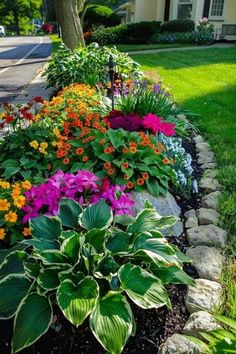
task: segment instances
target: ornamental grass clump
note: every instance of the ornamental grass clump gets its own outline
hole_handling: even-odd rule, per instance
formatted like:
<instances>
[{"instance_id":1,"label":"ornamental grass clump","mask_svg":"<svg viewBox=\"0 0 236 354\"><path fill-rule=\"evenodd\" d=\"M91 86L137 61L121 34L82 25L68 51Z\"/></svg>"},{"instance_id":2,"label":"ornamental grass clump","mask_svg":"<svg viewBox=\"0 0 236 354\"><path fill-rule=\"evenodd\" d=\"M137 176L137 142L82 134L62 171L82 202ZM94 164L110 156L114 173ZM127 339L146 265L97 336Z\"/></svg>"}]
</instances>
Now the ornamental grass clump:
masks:
<instances>
[{"instance_id":1,"label":"ornamental grass clump","mask_svg":"<svg viewBox=\"0 0 236 354\"><path fill-rule=\"evenodd\" d=\"M0 310L1 319L14 318L14 331L12 339L12 352L16 353L31 345L47 332L53 321L53 315L62 314L72 324L77 327L89 318L89 326L93 334L107 352L115 354L120 354L130 336L134 336L136 325L130 302L144 309L157 309L164 306L171 307L165 285L170 283L193 285L193 280L182 270L183 262L188 260L176 247L170 246L159 230L174 224L176 220L174 217L161 217L147 202L145 208L134 218L120 215L113 218L112 209L102 200L84 209L72 199L63 199L60 204L58 217L41 216L30 221L30 227L32 231L32 239L18 245L11 251L1 251Z\"/></svg>"}]
</instances>

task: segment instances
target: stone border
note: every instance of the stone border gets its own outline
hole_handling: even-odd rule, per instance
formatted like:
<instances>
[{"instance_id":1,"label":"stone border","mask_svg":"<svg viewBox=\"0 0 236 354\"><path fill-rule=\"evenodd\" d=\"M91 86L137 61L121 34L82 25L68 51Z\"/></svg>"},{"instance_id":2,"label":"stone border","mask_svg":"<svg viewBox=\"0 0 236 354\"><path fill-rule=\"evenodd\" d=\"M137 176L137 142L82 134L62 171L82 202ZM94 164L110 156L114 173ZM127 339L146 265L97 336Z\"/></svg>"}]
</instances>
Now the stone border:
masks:
<instances>
[{"instance_id":1,"label":"stone border","mask_svg":"<svg viewBox=\"0 0 236 354\"><path fill-rule=\"evenodd\" d=\"M210 149L209 144L204 141L203 137L192 132L193 137L192 141L195 145L197 156L197 161L203 174L199 184L203 194L201 201L201 206L198 210L191 209L184 214L187 239L190 245L186 253L192 260L192 264L196 268L199 278L195 280L196 286L188 286L185 301L185 305L190 315L188 320L183 329L183 334L175 334L168 338L159 348L158 354L189 354L194 352L203 353L205 352L201 345L195 343L189 340L185 335L193 336L197 338L201 338L199 333L222 327L216 321L212 314L216 308L220 306L223 292L222 286L219 282L223 266L224 260L222 249L226 246L227 238L227 232L217 226L220 216L218 209L218 199L221 194L220 189L222 188L217 179L217 167L214 154ZM183 116L184 119L187 123L187 118Z\"/></svg>"}]
</instances>

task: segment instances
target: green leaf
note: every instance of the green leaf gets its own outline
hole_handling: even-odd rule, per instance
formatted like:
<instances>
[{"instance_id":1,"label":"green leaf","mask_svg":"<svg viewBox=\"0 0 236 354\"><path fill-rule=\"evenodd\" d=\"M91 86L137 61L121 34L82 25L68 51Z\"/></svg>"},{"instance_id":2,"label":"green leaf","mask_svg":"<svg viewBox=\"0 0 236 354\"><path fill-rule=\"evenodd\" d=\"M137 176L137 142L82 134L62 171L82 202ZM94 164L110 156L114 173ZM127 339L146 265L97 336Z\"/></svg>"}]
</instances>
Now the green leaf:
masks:
<instances>
[{"instance_id":1,"label":"green leaf","mask_svg":"<svg viewBox=\"0 0 236 354\"><path fill-rule=\"evenodd\" d=\"M73 264L77 262L78 261L80 257L81 241L81 235L77 233L76 233L64 241L61 246L61 250L60 250L62 254L69 258L69 259Z\"/></svg>"},{"instance_id":2,"label":"green leaf","mask_svg":"<svg viewBox=\"0 0 236 354\"><path fill-rule=\"evenodd\" d=\"M79 283L76 287L71 280L64 280L59 287L57 291L57 300L58 304L64 315L69 321L77 327L84 322L84 321L94 308L99 294L99 288L97 283L92 277L88 276L79 282Z\"/></svg>"},{"instance_id":3,"label":"green leaf","mask_svg":"<svg viewBox=\"0 0 236 354\"><path fill-rule=\"evenodd\" d=\"M65 227L75 228L75 229L79 227L78 220L80 215L82 211L82 209L78 203L71 199L65 198L63 198L60 203L59 208L59 215L58 215L62 222L62 225L67 226Z\"/></svg>"},{"instance_id":4,"label":"green leaf","mask_svg":"<svg viewBox=\"0 0 236 354\"><path fill-rule=\"evenodd\" d=\"M30 288L31 284L28 278L22 275L18 274L14 274L6 277L0 281L0 319L8 319L12 317L16 311L19 305L22 300L27 294Z\"/></svg>"},{"instance_id":5,"label":"green leaf","mask_svg":"<svg viewBox=\"0 0 236 354\"><path fill-rule=\"evenodd\" d=\"M8 179L15 174L19 172L21 168L19 167L7 167L4 172L2 176L4 179Z\"/></svg>"},{"instance_id":6,"label":"green leaf","mask_svg":"<svg viewBox=\"0 0 236 354\"><path fill-rule=\"evenodd\" d=\"M14 167L19 167L19 162L16 160L12 159L8 159L1 163L1 167L3 168Z\"/></svg>"},{"instance_id":7,"label":"green leaf","mask_svg":"<svg viewBox=\"0 0 236 354\"><path fill-rule=\"evenodd\" d=\"M115 223L119 224L123 226L127 226L135 221L134 217L131 216L126 214L120 214L122 215L118 215L114 216L114 223Z\"/></svg>"},{"instance_id":8,"label":"green leaf","mask_svg":"<svg viewBox=\"0 0 236 354\"><path fill-rule=\"evenodd\" d=\"M106 248L114 255L115 254L125 254L129 253L130 249L131 235L125 232L120 231L120 232L115 233L110 236L106 244Z\"/></svg>"},{"instance_id":9,"label":"green leaf","mask_svg":"<svg viewBox=\"0 0 236 354\"><path fill-rule=\"evenodd\" d=\"M96 228L104 229L111 225L113 218L112 209L107 205L103 199L101 199L98 203L90 205L84 210L80 216L79 221L80 225L87 230L90 230Z\"/></svg>"},{"instance_id":10,"label":"green leaf","mask_svg":"<svg viewBox=\"0 0 236 354\"><path fill-rule=\"evenodd\" d=\"M70 280L76 285L84 278L84 274L82 272L76 271L74 275L73 270L74 272L73 268L69 268L69 269L62 271L57 275L59 275L59 279L61 283L65 280Z\"/></svg>"},{"instance_id":11,"label":"green leaf","mask_svg":"<svg viewBox=\"0 0 236 354\"><path fill-rule=\"evenodd\" d=\"M10 274L15 274L24 273L23 261L28 258L28 254L26 252L20 251L15 251L13 252L5 258L5 261L1 264L0 271L0 278L4 277Z\"/></svg>"},{"instance_id":12,"label":"green leaf","mask_svg":"<svg viewBox=\"0 0 236 354\"><path fill-rule=\"evenodd\" d=\"M45 269L41 269L37 280L38 283L43 289L48 290L52 290L56 289L59 285L60 284L58 274L59 273L61 269L58 267L50 267L52 268Z\"/></svg>"},{"instance_id":13,"label":"green leaf","mask_svg":"<svg viewBox=\"0 0 236 354\"><path fill-rule=\"evenodd\" d=\"M119 265L114 259L111 255L108 255L103 258L102 258L97 267L95 270L96 273L100 273L103 276L110 276L111 274L115 274L118 269L119 269Z\"/></svg>"},{"instance_id":14,"label":"green leaf","mask_svg":"<svg viewBox=\"0 0 236 354\"><path fill-rule=\"evenodd\" d=\"M127 294L134 303L140 307L145 309L158 308L166 305L170 308L170 302L166 291L160 280L150 273L142 269L141 267L130 264L132 263L127 263L120 268L118 272L118 276L120 280L121 284L121 288L125 290Z\"/></svg>"},{"instance_id":15,"label":"green leaf","mask_svg":"<svg viewBox=\"0 0 236 354\"><path fill-rule=\"evenodd\" d=\"M20 250L25 250L28 246L28 245L22 242L17 243L15 246L14 246L8 249L0 250L0 264L4 261L7 256L17 250L22 251Z\"/></svg>"},{"instance_id":16,"label":"green leaf","mask_svg":"<svg viewBox=\"0 0 236 354\"><path fill-rule=\"evenodd\" d=\"M24 261L24 269L27 276L34 279L34 280L37 279L38 276L40 271L40 265L37 263L36 262L35 258L30 259L30 258L26 261Z\"/></svg>"},{"instance_id":17,"label":"green leaf","mask_svg":"<svg viewBox=\"0 0 236 354\"><path fill-rule=\"evenodd\" d=\"M124 296L118 293L113 292L109 292L107 295L98 301L95 309L92 313L90 317L90 328L97 340L101 343L105 350L111 354L120 354L122 351L128 339L132 333L133 327L133 315L130 306Z\"/></svg>"},{"instance_id":18,"label":"green leaf","mask_svg":"<svg viewBox=\"0 0 236 354\"><path fill-rule=\"evenodd\" d=\"M23 241L24 242L29 246L33 246L36 250L42 251L49 250L59 250L60 248L60 243L56 241L50 241L46 239L31 239Z\"/></svg>"},{"instance_id":19,"label":"green leaf","mask_svg":"<svg viewBox=\"0 0 236 354\"><path fill-rule=\"evenodd\" d=\"M62 225L60 219L57 217L48 217L43 215L36 218L30 220L30 222L29 222L32 234L32 237L38 239L42 240L57 241L62 231Z\"/></svg>"},{"instance_id":20,"label":"green leaf","mask_svg":"<svg viewBox=\"0 0 236 354\"><path fill-rule=\"evenodd\" d=\"M110 141L114 148L118 149L119 147L123 146L124 132L120 129L115 130L111 129L108 129L107 133L106 133L110 140Z\"/></svg>"},{"instance_id":21,"label":"green leaf","mask_svg":"<svg viewBox=\"0 0 236 354\"><path fill-rule=\"evenodd\" d=\"M39 339L43 334L47 332L51 324L53 314L52 307L48 299L44 296L37 293L31 293L23 300L17 313L14 324L14 332L12 342L13 353L19 352L21 350L31 345Z\"/></svg>"},{"instance_id":22,"label":"green leaf","mask_svg":"<svg viewBox=\"0 0 236 354\"><path fill-rule=\"evenodd\" d=\"M68 258L59 251L57 250L48 250L40 253L40 257L46 265L47 264L57 264L66 263L68 262Z\"/></svg>"},{"instance_id":23,"label":"green leaf","mask_svg":"<svg viewBox=\"0 0 236 354\"><path fill-rule=\"evenodd\" d=\"M176 266L166 267L160 267L154 266L150 268L155 275L155 276L159 278L163 283L164 284L171 284L169 283L176 284L184 284L194 286L194 280L186 273L183 270Z\"/></svg>"},{"instance_id":24,"label":"green leaf","mask_svg":"<svg viewBox=\"0 0 236 354\"><path fill-rule=\"evenodd\" d=\"M87 232L84 236L85 238L85 242L91 244L97 252L99 252L103 250L103 247L107 233L107 229L103 230L96 228L98 229L92 229Z\"/></svg>"},{"instance_id":25,"label":"green leaf","mask_svg":"<svg viewBox=\"0 0 236 354\"><path fill-rule=\"evenodd\" d=\"M146 182L147 188L148 190L153 196L158 197L160 194L160 187L158 183L156 178L150 177L149 178Z\"/></svg>"}]
</instances>

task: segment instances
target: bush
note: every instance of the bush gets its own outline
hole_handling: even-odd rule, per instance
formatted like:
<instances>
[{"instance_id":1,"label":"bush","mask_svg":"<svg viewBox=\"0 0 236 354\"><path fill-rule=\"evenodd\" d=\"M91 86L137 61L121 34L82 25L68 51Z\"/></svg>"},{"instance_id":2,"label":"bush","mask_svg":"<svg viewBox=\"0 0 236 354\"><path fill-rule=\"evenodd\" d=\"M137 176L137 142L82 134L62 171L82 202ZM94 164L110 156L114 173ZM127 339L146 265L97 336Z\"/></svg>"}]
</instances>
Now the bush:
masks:
<instances>
[{"instance_id":1,"label":"bush","mask_svg":"<svg viewBox=\"0 0 236 354\"><path fill-rule=\"evenodd\" d=\"M113 10L108 7L99 5L90 5L87 10L84 19L84 29L86 30L90 29L94 26L98 26L102 25L106 27L109 27L118 25L121 23L121 19L119 15L113 12Z\"/></svg>"},{"instance_id":2,"label":"bush","mask_svg":"<svg viewBox=\"0 0 236 354\"><path fill-rule=\"evenodd\" d=\"M180 33L186 32L190 32L194 31L195 27L195 25L194 21L190 20L172 20L167 22L166 22L161 25L161 32L182 32Z\"/></svg>"},{"instance_id":3,"label":"bush","mask_svg":"<svg viewBox=\"0 0 236 354\"><path fill-rule=\"evenodd\" d=\"M151 43L174 44L190 44L207 45L212 44L214 41L214 34L211 32L204 32L192 31L194 32L178 33L164 33L156 35L151 38Z\"/></svg>"},{"instance_id":4,"label":"bush","mask_svg":"<svg viewBox=\"0 0 236 354\"><path fill-rule=\"evenodd\" d=\"M99 44L100 45L117 44L126 43L127 33L127 25L118 25L120 26L110 27L108 28L100 27L95 31L93 33L89 40L90 43L95 42Z\"/></svg>"}]
</instances>

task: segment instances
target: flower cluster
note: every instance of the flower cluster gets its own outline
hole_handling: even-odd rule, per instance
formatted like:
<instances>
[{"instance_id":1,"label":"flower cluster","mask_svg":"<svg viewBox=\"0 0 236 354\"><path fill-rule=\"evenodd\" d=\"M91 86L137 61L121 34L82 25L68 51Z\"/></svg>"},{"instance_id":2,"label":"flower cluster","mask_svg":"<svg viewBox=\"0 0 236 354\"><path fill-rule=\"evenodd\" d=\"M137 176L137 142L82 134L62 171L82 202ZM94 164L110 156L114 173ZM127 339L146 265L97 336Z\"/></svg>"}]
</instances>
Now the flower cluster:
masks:
<instances>
[{"instance_id":1,"label":"flower cluster","mask_svg":"<svg viewBox=\"0 0 236 354\"><path fill-rule=\"evenodd\" d=\"M90 203L94 203L102 198L111 205L115 215L124 213L131 214L130 208L133 204L133 202L129 196L130 195L124 193L125 186L121 187L117 185L111 185L107 179L102 180L92 173L86 170L80 170L75 174L69 173L65 173L59 169L53 176L49 178L47 182L37 186L33 186L25 193L26 203L22 210L26 213L23 218L23 223L25 223L31 218L35 218L41 213L45 213L51 215L57 215L60 201L63 197L69 198L74 200L85 206Z\"/></svg>"},{"instance_id":2,"label":"flower cluster","mask_svg":"<svg viewBox=\"0 0 236 354\"><path fill-rule=\"evenodd\" d=\"M0 179L0 238L1 240L5 239L8 234L11 234L11 238L15 237L16 239L19 238L18 232L19 233L26 237L30 235L30 230L26 227L22 228L21 220L23 213L22 211L26 203L26 198L24 194L27 191L31 188L31 183L26 180L22 182L18 182L11 184L7 181Z\"/></svg>"}]
</instances>

